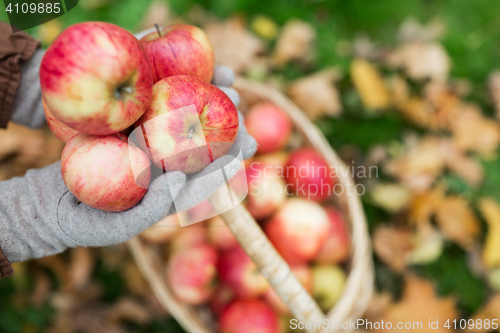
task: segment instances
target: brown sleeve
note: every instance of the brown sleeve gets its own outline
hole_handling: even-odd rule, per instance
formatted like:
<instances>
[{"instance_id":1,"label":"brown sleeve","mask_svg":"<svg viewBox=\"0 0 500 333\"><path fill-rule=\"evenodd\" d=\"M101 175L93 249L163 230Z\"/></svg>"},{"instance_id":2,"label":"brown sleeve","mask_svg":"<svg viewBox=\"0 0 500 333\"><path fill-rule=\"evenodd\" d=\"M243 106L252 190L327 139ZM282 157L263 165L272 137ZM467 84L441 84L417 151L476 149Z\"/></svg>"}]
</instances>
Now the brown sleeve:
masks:
<instances>
[{"instance_id":1,"label":"brown sleeve","mask_svg":"<svg viewBox=\"0 0 500 333\"><path fill-rule=\"evenodd\" d=\"M1 248L0 249L0 278L11 276L13 274L13 270L11 265L7 258L4 255Z\"/></svg>"},{"instance_id":2,"label":"brown sleeve","mask_svg":"<svg viewBox=\"0 0 500 333\"><path fill-rule=\"evenodd\" d=\"M26 33L22 32L13 33L10 25L4 22L0 22L0 128L5 128L9 120L15 97L21 78L20 60L26 61L31 58L36 49L40 46L40 42L34 39Z\"/></svg>"}]
</instances>

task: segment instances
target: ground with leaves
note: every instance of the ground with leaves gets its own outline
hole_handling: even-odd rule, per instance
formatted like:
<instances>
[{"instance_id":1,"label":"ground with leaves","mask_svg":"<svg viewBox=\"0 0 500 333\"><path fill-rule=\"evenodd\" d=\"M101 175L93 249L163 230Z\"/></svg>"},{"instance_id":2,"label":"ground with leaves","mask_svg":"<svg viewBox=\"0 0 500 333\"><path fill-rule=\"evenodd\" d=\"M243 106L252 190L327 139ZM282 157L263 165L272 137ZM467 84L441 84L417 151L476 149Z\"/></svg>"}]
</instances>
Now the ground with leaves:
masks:
<instances>
[{"instance_id":1,"label":"ground with leaves","mask_svg":"<svg viewBox=\"0 0 500 333\"><path fill-rule=\"evenodd\" d=\"M86 20L106 20L136 32L157 22L163 24L182 21L202 25L214 45L217 63L229 65L238 73L275 86L286 94L315 121L348 165L379 167L377 177L355 179L367 188L363 200L373 240L377 291L366 316L371 321L427 321L431 319L500 319L500 162L498 151L500 140L500 62L496 18L500 3L493 1L476 2L448 1L338 1L294 2L278 0L264 6L256 0L242 2L222 0L187 1L81 0L78 8L57 20L30 31L48 45L65 25ZM0 282L0 332L181 332L176 323L161 309L123 245L101 249L75 249L58 256L15 265L16 275ZM30 132L12 125L8 132L0 132L0 178L4 179L23 174L27 168L44 166L56 158L62 146L45 131Z\"/></svg>"}]
</instances>

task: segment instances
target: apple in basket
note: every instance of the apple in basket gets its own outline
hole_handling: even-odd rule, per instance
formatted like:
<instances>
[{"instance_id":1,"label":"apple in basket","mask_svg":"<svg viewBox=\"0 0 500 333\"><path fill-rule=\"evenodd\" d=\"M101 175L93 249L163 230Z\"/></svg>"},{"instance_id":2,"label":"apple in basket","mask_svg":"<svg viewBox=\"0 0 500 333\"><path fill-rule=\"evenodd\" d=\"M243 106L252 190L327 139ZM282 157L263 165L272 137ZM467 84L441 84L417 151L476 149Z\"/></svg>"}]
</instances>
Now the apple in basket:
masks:
<instances>
[{"instance_id":1,"label":"apple in basket","mask_svg":"<svg viewBox=\"0 0 500 333\"><path fill-rule=\"evenodd\" d=\"M269 287L268 281L260 273L256 265L239 245L231 249L224 251L220 256L217 267L221 281L226 285L233 290L237 298L244 299L256 299L263 295Z\"/></svg>"},{"instance_id":2,"label":"apple in basket","mask_svg":"<svg viewBox=\"0 0 500 333\"><path fill-rule=\"evenodd\" d=\"M350 245L350 238L346 223L341 213L336 209L332 207L327 207L326 210L330 221L330 225L327 237L321 250L315 260L316 262L320 263L339 264L345 261L349 255Z\"/></svg>"},{"instance_id":3,"label":"apple in basket","mask_svg":"<svg viewBox=\"0 0 500 333\"><path fill-rule=\"evenodd\" d=\"M290 199L283 205L269 222L264 227L266 234L277 250L282 255L284 259L291 263L303 263L315 258L321 249L326 238L330 223L328 216L324 208L315 202L306 200L299 197L295 197Z\"/></svg>"},{"instance_id":4,"label":"apple in basket","mask_svg":"<svg viewBox=\"0 0 500 333\"><path fill-rule=\"evenodd\" d=\"M294 193L308 199L320 202L326 199L333 193L335 184L332 172L325 159L312 148L302 148L292 152L289 160L286 166L286 170L285 175L287 182Z\"/></svg>"},{"instance_id":5,"label":"apple in basket","mask_svg":"<svg viewBox=\"0 0 500 333\"><path fill-rule=\"evenodd\" d=\"M149 160L146 154L137 147L130 146L128 139L124 134L118 133L106 136L95 136L79 133L67 143L62 153L61 162L62 177L68 189L78 200L91 207L111 212L117 212L126 210L136 205L144 196L149 185L151 173ZM135 177L133 170L136 167L143 171Z\"/></svg>"},{"instance_id":6,"label":"apple in basket","mask_svg":"<svg viewBox=\"0 0 500 333\"><path fill-rule=\"evenodd\" d=\"M194 77L182 75L167 77L154 84L152 101L148 109L135 125L135 133L140 146L149 151L151 160L158 167L166 171L178 170L187 173L193 173L201 170L215 160L227 154L237 136L239 120L236 108L224 92L214 86Z\"/></svg>"},{"instance_id":7,"label":"apple in basket","mask_svg":"<svg viewBox=\"0 0 500 333\"><path fill-rule=\"evenodd\" d=\"M57 119L77 131L94 135L107 135L124 130L136 122L147 108L151 100L153 76L147 57L140 43L131 33L116 25L103 22L85 22L70 26L60 34L48 48L41 62L39 75L42 93L48 106Z\"/></svg>"},{"instance_id":8,"label":"apple in basket","mask_svg":"<svg viewBox=\"0 0 500 333\"><path fill-rule=\"evenodd\" d=\"M169 259L166 271L166 275L170 288L179 301L192 305L200 304L209 300L215 289L215 285L214 281L217 273L216 269L217 255L217 251L211 246L205 244L183 249L183 250L173 253Z\"/></svg>"},{"instance_id":9,"label":"apple in basket","mask_svg":"<svg viewBox=\"0 0 500 333\"><path fill-rule=\"evenodd\" d=\"M219 333L279 333L281 330L280 323L277 315L270 306L261 300L236 300L229 305L221 314L219 318Z\"/></svg>"},{"instance_id":10,"label":"apple in basket","mask_svg":"<svg viewBox=\"0 0 500 333\"><path fill-rule=\"evenodd\" d=\"M210 84L214 71L214 52L205 32L199 28L192 25L182 24L175 24L153 32L145 36L140 40L149 59L153 71L154 83L166 77L180 75L187 75L197 77Z\"/></svg>"},{"instance_id":11,"label":"apple in basket","mask_svg":"<svg viewBox=\"0 0 500 333\"><path fill-rule=\"evenodd\" d=\"M254 105L248 112L245 118L245 124L249 134L253 136L258 144L258 153L268 153L278 151L286 145L290 137L292 129L292 125L291 121L283 111L274 104L268 102L265 102Z\"/></svg>"}]
</instances>

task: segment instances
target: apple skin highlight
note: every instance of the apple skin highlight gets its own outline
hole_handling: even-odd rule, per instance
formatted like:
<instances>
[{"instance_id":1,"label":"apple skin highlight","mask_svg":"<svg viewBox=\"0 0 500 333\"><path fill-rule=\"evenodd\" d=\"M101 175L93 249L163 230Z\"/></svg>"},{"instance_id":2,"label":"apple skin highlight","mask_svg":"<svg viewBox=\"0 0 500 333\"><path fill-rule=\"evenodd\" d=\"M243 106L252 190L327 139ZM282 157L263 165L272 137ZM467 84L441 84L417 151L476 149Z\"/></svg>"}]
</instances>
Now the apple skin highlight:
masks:
<instances>
[{"instance_id":1,"label":"apple skin highlight","mask_svg":"<svg viewBox=\"0 0 500 333\"><path fill-rule=\"evenodd\" d=\"M61 33L46 51L40 66L40 84L46 103L56 118L71 128L81 132L93 135L108 135L124 130L133 124L144 112L150 103L153 83L153 75L146 55L140 43L131 33L116 25L102 22L86 22L72 25Z\"/></svg>"}]
</instances>

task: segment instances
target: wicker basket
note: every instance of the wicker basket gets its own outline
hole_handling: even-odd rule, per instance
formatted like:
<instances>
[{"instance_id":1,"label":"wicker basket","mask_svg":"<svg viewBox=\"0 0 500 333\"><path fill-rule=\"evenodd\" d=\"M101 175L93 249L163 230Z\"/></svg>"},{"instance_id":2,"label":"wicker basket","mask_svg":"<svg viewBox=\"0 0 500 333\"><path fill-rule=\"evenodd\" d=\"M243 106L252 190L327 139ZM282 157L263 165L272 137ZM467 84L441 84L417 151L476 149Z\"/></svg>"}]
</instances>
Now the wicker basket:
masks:
<instances>
[{"instance_id":1,"label":"wicker basket","mask_svg":"<svg viewBox=\"0 0 500 333\"><path fill-rule=\"evenodd\" d=\"M341 297L334 307L327 314L323 314L317 305L290 271L289 267L269 242L256 222L241 204L220 215L243 247L288 306L295 318L301 321L317 322L326 318L333 323L340 323L359 318L366 308L372 294L374 276L370 242L364 212L359 197L347 193L355 193L352 179L344 164L330 146L324 137L306 115L281 93L269 86L238 77L233 87L238 90L243 100L250 104L260 101L270 101L282 108L292 120L298 133L300 133L299 144L310 145L325 157L329 165L338 168L338 182L344 186L343 194L336 197L336 203L348 218L351 229L351 254L348 264L348 277ZM193 307L183 304L175 299L164 278L164 265L158 253L150 246L142 242L141 238L137 237L129 242L129 247L143 275L150 284L160 302L178 321L187 332L196 333L215 333L215 325L208 310L203 307ZM218 197L216 192L209 201L216 207L218 204ZM350 332L350 329L341 329L334 332Z\"/></svg>"}]
</instances>

